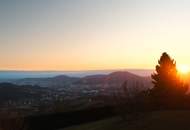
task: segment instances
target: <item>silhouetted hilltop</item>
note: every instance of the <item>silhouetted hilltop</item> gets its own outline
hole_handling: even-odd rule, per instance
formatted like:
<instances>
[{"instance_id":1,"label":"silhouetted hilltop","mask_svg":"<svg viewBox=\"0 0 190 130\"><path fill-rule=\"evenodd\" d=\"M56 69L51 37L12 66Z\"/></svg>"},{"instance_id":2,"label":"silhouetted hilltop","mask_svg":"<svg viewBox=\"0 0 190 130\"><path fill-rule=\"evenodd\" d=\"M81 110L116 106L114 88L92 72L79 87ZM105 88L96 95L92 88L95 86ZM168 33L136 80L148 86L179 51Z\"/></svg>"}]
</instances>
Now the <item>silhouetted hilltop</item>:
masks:
<instances>
[{"instance_id":1,"label":"silhouetted hilltop","mask_svg":"<svg viewBox=\"0 0 190 130\"><path fill-rule=\"evenodd\" d=\"M126 81L129 89L133 89L134 87L137 91L137 88L140 92L140 90L144 90L148 88L152 87L151 81L149 77L144 77L138 76L129 72L125 71L117 71L119 72L114 72L107 75L97 75L87 76L74 83L75 88L80 88L85 87L85 89L95 89L107 91L109 94L109 91L113 91L116 89L120 89L121 85Z\"/></svg>"},{"instance_id":2,"label":"silhouetted hilltop","mask_svg":"<svg viewBox=\"0 0 190 130\"><path fill-rule=\"evenodd\" d=\"M125 81L135 80L138 81L144 78L140 77L142 76L138 76L129 72L125 71L122 71L118 72L114 72L108 75L106 79L109 83L117 83L115 82L119 83L123 83Z\"/></svg>"},{"instance_id":3,"label":"silhouetted hilltop","mask_svg":"<svg viewBox=\"0 0 190 130\"><path fill-rule=\"evenodd\" d=\"M100 84L104 83L104 81L107 76L108 75L89 75L91 76L87 76L83 78L82 78L76 82L74 83L77 84Z\"/></svg>"},{"instance_id":4,"label":"silhouetted hilltop","mask_svg":"<svg viewBox=\"0 0 190 130\"><path fill-rule=\"evenodd\" d=\"M125 71L117 71L119 72L114 72L107 75L95 75L87 76L83 78L82 78L76 83L98 83L96 84L101 83L117 83L115 82L120 83L118 82L123 83L124 81L135 80L144 79L144 77L138 76L129 72Z\"/></svg>"}]
</instances>

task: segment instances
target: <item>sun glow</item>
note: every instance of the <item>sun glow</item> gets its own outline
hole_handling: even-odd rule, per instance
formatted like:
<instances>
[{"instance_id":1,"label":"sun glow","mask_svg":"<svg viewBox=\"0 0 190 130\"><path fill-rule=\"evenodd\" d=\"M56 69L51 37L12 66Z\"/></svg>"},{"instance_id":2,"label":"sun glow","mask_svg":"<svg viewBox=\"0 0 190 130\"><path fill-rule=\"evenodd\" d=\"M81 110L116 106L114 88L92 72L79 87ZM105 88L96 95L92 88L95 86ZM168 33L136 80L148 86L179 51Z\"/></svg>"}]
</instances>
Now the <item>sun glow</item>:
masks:
<instances>
[{"instance_id":1,"label":"sun glow","mask_svg":"<svg viewBox=\"0 0 190 130\"><path fill-rule=\"evenodd\" d=\"M190 67L187 65L183 65L185 64L177 66L177 70L182 74L185 74L190 73Z\"/></svg>"}]
</instances>

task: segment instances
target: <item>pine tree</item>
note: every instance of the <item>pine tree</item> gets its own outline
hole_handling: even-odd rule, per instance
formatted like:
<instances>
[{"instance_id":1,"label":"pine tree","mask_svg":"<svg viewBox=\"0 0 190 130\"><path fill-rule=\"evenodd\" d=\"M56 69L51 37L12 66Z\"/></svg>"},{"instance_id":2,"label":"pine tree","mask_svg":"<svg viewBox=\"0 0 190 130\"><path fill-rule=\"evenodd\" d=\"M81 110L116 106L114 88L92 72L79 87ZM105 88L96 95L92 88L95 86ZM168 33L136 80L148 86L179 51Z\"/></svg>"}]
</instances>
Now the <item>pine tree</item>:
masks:
<instances>
[{"instance_id":1,"label":"pine tree","mask_svg":"<svg viewBox=\"0 0 190 130\"><path fill-rule=\"evenodd\" d=\"M157 98L155 99L162 101L160 102L165 101L168 99L172 99L172 100L176 99L176 100L185 95L186 91L187 93L188 86L181 81L178 74L176 67L176 63L165 51L160 58L158 62L158 65L156 65L156 68L155 72L151 75L152 79L152 84L153 82L154 86L152 89L150 94L154 97L151 98Z\"/></svg>"}]
</instances>

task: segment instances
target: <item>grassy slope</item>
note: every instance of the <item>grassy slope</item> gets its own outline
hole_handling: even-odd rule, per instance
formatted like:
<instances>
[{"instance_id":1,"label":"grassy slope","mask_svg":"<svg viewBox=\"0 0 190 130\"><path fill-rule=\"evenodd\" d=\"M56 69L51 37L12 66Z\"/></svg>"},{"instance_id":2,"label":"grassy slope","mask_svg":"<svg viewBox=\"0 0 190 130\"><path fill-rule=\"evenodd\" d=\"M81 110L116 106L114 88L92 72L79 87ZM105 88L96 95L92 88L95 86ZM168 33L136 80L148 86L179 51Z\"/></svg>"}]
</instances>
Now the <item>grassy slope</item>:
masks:
<instances>
[{"instance_id":1,"label":"grassy slope","mask_svg":"<svg viewBox=\"0 0 190 130\"><path fill-rule=\"evenodd\" d=\"M153 112L141 117L137 118L132 121L124 121L120 119L122 118L117 117L99 121L82 125L78 126L68 127L70 128L62 129L63 130L171 130L181 130L186 129L186 130L190 129L190 111L155 111L157 112Z\"/></svg>"}]
</instances>

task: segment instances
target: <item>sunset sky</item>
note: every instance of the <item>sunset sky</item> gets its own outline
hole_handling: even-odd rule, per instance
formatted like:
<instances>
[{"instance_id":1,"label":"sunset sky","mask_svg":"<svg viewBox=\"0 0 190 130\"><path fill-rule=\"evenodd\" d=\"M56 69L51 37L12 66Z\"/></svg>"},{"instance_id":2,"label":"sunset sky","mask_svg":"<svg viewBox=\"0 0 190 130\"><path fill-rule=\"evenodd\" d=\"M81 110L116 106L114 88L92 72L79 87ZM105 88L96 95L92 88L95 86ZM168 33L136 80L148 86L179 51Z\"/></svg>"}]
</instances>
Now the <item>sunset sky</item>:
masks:
<instances>
[{"instance_id":1,"label":"sunset sky","mask_svg":"<svg viewBox=\"0 0 190 130\"><path fill-rule=\"evenodd\" d=\"M190 0L29 0L0 0L0 70L89 70L112 69L137 68L142 69L149 69L154 68L162 52L166 51L176 60L178 64L186 64L190 66Z\"/></svg>"}]
</instances>

